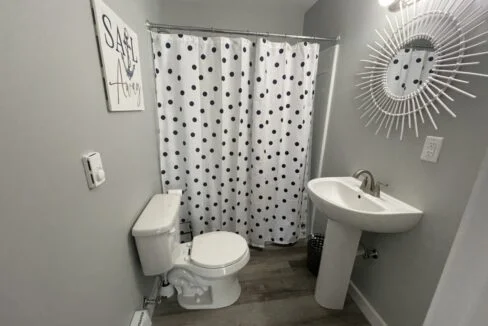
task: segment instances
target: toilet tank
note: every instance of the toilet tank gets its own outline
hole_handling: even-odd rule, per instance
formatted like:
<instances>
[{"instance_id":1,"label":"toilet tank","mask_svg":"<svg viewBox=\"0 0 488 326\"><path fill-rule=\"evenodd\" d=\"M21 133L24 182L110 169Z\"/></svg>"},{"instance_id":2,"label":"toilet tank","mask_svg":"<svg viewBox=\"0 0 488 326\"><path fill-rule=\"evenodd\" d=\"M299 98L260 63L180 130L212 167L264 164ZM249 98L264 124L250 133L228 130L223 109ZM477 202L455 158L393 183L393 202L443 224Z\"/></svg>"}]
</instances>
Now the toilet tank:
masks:
<instances>
[{"instance_id":1,"label":"toilet tank","mask_svg":"<svg viewBox=\"0 0 488 326\"><path fill-rule=\"evenodd\" d=\"M134 236L140 260L144 274L150 276L165 273L172 269L177 253L178 245L180 241L179 220L179 211L181 196L176 194L158 194L153 196L137 220L132 229L132 235Z\"/></svg>"}]
</instances>

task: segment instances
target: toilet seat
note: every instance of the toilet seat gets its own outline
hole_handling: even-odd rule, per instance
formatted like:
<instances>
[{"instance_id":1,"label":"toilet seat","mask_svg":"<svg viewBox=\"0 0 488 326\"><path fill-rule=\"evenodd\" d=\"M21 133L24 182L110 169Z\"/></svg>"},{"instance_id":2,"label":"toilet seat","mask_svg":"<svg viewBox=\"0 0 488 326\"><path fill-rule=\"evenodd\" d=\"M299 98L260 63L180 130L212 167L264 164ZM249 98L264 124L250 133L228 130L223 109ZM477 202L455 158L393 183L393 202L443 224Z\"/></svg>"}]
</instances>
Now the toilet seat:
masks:
<instances>
[{"instance_id":1,"label":"toilet seat","mask_svg":"<svg viewBox=\"0 0 488 326\"><path fill-rule=\"evenodd\" d=\"M226 235L215 237L214 234L227 233L230 232L218 231L205 234L207 236L200 239L201 235L194 237L193 242L179 244L174 254L174 261L173 270L180 269L186 270L198 276L207 279L218 279L233 275L243 268L248 262L250 258L250 252L246 240L239 235L231 233L233 237ZM219 247L227 246L234 249L235 256L240 256L237 261L231 261L234 259L229 259L223 262L216 259L212 261L209 257L213 252L205 252L205 248L208 250L213 250L204 244L206 243L213 242L215 247L216 242L211 240L221 240ZM198 244L203 239L203 247ZM226 265L223 267L215 267L220 264ZM203 264L211 267L202 266L199 264ZM195 240L198 242L195 247ZM206 239L211 241L206 241Z\"/></svg>"},{"instance_id":2,"label":"toilet seat","mask_svg":"<svg viewBox=\"0 0 488 326\"><path fill-rule=\"evenodd\" d=\"M241 260L249 251L247 243L245 239L239 235L229 232L222 231L220 232L212 232L196 236L193 240L192 248L190 258L192 263L203 268L216 269L227 267Z\"/></svg>"}]
</instances>

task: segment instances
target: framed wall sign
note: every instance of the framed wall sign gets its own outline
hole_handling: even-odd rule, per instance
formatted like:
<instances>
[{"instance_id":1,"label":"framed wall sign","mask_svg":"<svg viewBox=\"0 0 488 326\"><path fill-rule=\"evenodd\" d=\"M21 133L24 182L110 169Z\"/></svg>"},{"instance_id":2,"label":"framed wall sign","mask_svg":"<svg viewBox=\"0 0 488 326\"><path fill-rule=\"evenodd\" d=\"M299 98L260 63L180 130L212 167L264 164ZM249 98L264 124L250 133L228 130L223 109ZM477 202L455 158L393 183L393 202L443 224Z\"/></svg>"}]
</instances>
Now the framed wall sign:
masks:
<instances>
[{"instance_id":1,"label":"framed wall sign","mask_svg":"<svg viewBox=\"0 0 488 326\"><path fill-rule=\"evenodd\" d=\"M91 0L97 37L98 47L100 54L107 103L109 111L140 111L144 110L144 100L141 73L141 61L139 53L138 41L136 33L104 3L100 0Z\"/></svg>"}]
</instances>

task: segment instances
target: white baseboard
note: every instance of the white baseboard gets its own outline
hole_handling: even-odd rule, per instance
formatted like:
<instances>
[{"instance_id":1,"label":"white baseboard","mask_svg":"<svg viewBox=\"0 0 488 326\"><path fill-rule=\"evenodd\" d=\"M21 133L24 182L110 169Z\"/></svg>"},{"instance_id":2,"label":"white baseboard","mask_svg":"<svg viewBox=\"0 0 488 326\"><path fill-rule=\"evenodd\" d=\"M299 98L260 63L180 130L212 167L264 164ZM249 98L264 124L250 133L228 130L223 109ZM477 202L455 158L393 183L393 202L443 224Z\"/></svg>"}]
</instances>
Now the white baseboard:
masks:
<instances>
[{"instance_id":1,"label":"white baseboard","mask_svg":"<svg viewBox=\"0 0 488 326\"><path fill-rule=\"evenodd\" d=\"M150 298L152 299L157 297L159 295L160 277L155 277L155 278L151 292L151 293L149 297ZM151 319L152 319L155 308L155 304L151 304L147 306L147 310Z\"/></svg>"},{"instance_id":2,"label":"white baseboard","mask_svg":"<svg viewBox=\"0 0 488 326\"><path fill-rule=\"evenodd\" d=\"M388 326L379 313L375 309L355 284L351 280L348 292L353 300L359 308L369 322L373 326Z\"/></svg>"}]
</instances>

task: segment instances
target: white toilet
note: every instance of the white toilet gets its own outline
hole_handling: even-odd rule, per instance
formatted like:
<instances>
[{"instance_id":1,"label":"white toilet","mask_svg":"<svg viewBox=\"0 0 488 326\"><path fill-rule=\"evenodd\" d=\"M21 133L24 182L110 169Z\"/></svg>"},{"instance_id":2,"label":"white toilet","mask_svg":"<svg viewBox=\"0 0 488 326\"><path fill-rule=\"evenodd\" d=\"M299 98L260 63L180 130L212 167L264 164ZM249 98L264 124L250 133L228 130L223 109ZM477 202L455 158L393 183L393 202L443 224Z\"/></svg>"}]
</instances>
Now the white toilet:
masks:
<instances>
[{"instance_id":1,"label":"white toilet","mask_svg":"<svg viewBox=\"0 0 488 326\"><path fill-rule=\"evenodd\" d=\"M174 194L156 194L150 201L136 222L132 230L132 234L135 238L140 259L144 274L150 276L159 275L167 273L168 281L177 289L179 305L187 309L214 309L228 306L237 301L241 293L241 289L236 273L247 264L250 258L249 248L245 239L239 235L229 232L212 232L194 237L193 242L180 244L179 217L179 212L181 196Z\"/></svg>"}]
</instances>

